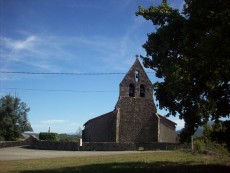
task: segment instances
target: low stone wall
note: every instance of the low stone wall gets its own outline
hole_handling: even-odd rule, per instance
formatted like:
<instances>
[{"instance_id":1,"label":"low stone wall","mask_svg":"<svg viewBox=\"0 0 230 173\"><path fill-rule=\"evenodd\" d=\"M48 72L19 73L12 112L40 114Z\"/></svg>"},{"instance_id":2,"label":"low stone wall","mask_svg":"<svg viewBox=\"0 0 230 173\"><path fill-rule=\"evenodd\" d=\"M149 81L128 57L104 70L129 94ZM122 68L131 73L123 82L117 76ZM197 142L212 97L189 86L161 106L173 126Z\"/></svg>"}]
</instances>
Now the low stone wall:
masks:
<instances>
[{"instance_id":1,"label":"low stone wall","mask_svg":"<svg viewBox=\"0 0 230 173\"><path fill-rule=\"evenodd\" d=\"M138 148L136 144L134 143L122 143L106 142L83 142L83 146L81 148L82 151L118 151L133 150L137 150Z\"/></svg>"},{"instance_id":2,"label":"low stone wall","mask_svg":"<svg viewBox=\"0 0 230 173\"><path fill-rule=\"evenodd\" d=\"M138 143L125 143L105 142L83 142L83 145L81 146L76 142L64 142L50 141L34 140L30 145L30 147L34 149L53 150L57 150L78 151L127 151L148 150L168 150L183 149L187 149L187 146L181 144L175 143L142 143L144 144Z\"/></svg>"},{"instance_id":3,"label":"low stone wall","mask_svg":"<svg viewBox=\"0 0 230 173\"><path fill-rule=\"evenodd\" d=\"M67 142L47 141L39 140L31 136L31 137L26 140L22 141L12 141L0 142L0 148L9 147L20 146L29 145L31 149L52 150L56 150L77 151L128 151L147 150L167 150L184 149L188 149L188 146L182 144L174 143L125 143L105 142L83 142L83 146L80 146L78 142Z\"/></svg>"},{"instance_id":4,"label":"low stone wall","mask_svg":"<svg viewBox=\"0 0 230 173\"><path fill-rule=\"evenodd\" d=\"M23 141L0 141L0 148L13 147L18 146L29 145L29 142L25 140Z\"/></svg>"},{"instance_id":5,"label":"low stone wall","mask_svg":"<svg viewBox=\"0 0 230 173\"><path fill-rule=\"evenodd\" d=\"M49 150L59 150L74 151L78 151L79 149L79 143L75 142L64 142L52 141L48 141L38 140L31 143L30 147L34 149Z\"/></svg>"},{"instance_id":6,"label":"low stone wall","mask_svg":"<svg viewBox=\"0 0 230 173\"><path fill-rule=\"evenodd\" d=\"M138 143L126 143L100 142L96 143L87 142L83 142L83 146L79 148L81 149L79 150L86 151L125 151L130 150L128 151L143 150L170 150L181 149L185 149L188 148L184 145L176 143L142 143L144 144Z\"/></svg>"},{"instance_id":7,"label":"low stone wall","mask_svg":"<svg viewBox=\"0 0 230 173\"><path fill-rule=\"evenodd\" d=\"M19 146L31 145L35 142L39 140L34 136L32 135L30 136L26 139L22 141L0 141L0 148L12 147Z\"/></svg>"}]
</instances>

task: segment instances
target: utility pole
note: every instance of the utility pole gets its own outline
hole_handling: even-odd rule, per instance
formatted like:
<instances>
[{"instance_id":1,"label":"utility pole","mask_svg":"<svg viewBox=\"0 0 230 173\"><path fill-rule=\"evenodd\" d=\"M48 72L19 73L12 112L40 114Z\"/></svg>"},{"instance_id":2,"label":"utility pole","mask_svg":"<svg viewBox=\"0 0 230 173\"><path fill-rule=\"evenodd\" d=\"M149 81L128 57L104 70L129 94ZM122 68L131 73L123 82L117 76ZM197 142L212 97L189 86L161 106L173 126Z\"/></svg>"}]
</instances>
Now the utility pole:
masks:
<instances>
[{"instance_id":1,"label":"utility pole","mask_svg":"<svg viewBox=\"0 0 230 173\"><path fill-rule=\"evenodd\" d=\"M191 135L191 150L193 151L194 150L193 141L193 135Z\"/></svg>"}]
</instances>

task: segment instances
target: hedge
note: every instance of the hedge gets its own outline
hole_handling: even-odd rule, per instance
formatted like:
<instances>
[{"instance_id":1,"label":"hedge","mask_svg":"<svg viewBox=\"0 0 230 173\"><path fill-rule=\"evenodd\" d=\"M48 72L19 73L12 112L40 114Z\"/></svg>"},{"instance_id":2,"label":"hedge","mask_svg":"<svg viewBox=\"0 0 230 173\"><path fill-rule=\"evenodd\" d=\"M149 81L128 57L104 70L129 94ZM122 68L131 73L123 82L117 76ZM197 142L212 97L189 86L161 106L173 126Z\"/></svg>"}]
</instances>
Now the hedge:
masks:
<instances>
[{"instance_id":1,"label":"hedge","mask_svg":"<svg viewBox=\"0 0 230 173\"><path fill-rule=\"evenodd\" d=\"M59 134L55 133L46 132L43 132L39 133L39 139L42 140L58 141L59 141L60 137L59 138Z\"/></svg>"}]
</instances>

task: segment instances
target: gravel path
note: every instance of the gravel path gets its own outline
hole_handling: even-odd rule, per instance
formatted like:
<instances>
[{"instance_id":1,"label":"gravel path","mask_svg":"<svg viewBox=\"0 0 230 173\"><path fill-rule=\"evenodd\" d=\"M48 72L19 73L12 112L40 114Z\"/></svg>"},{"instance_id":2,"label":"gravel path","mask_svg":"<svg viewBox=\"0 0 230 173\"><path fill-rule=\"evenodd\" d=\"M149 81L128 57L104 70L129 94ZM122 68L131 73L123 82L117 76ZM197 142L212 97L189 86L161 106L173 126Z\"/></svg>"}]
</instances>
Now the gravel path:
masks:
<instances>
[{"instance_id":1,"label":"gravel path","mask_svg":"<svg viewBox=\"0 0 230 173\"><path fill-rule=\"evenodd\" d=\"M48 150L39 150L29 149L21 147L11 147L7 148L1 148L0 151L0 161L3 160L18 160L31 159L48 158L67 157L74 157L93 156L107 155L116 154L121 154L136 153L140 153L140 151L64 151ZM141 151L142 152L158 152L156 151Z\"/></svg>"}]
</instances>

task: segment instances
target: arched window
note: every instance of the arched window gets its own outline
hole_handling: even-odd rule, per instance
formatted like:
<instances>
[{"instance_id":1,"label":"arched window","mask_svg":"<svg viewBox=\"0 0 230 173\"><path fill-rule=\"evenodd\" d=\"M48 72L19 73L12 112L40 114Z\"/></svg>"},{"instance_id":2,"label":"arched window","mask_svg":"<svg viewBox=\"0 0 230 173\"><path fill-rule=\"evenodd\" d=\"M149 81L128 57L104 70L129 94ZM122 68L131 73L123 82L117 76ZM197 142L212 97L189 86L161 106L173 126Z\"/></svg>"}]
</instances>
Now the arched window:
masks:
<instances>
[{"instance_id":1,"label":"arched window","mask_svg":"<svg viewBox=\"0 0 230 173\"><path fill-rule=\"evenodd\" d=\"M138 82L139 82L139 71L137 70L135 70L135 81Z\"/></svg>"},{"instance_id":2,"label":"arched window","mask_svg":"<svg viewBox=\"0 0 230 173\"><path fill-rule=\"evenodd\" d=\"M130 97L134 97L135 95L135 86L132 84L130 84L129 87L129 95Z\"/></svg>"},{"instance_id":3,"label":"arched window","mask_svg":"<svg viewBox=\"0 0 230 173\"><path fill-rule=\"evenodd\" d=\"M143 84L141 84L140 87L140 97L145 97L145 88Z\"/></svg>"}]
</instances>

